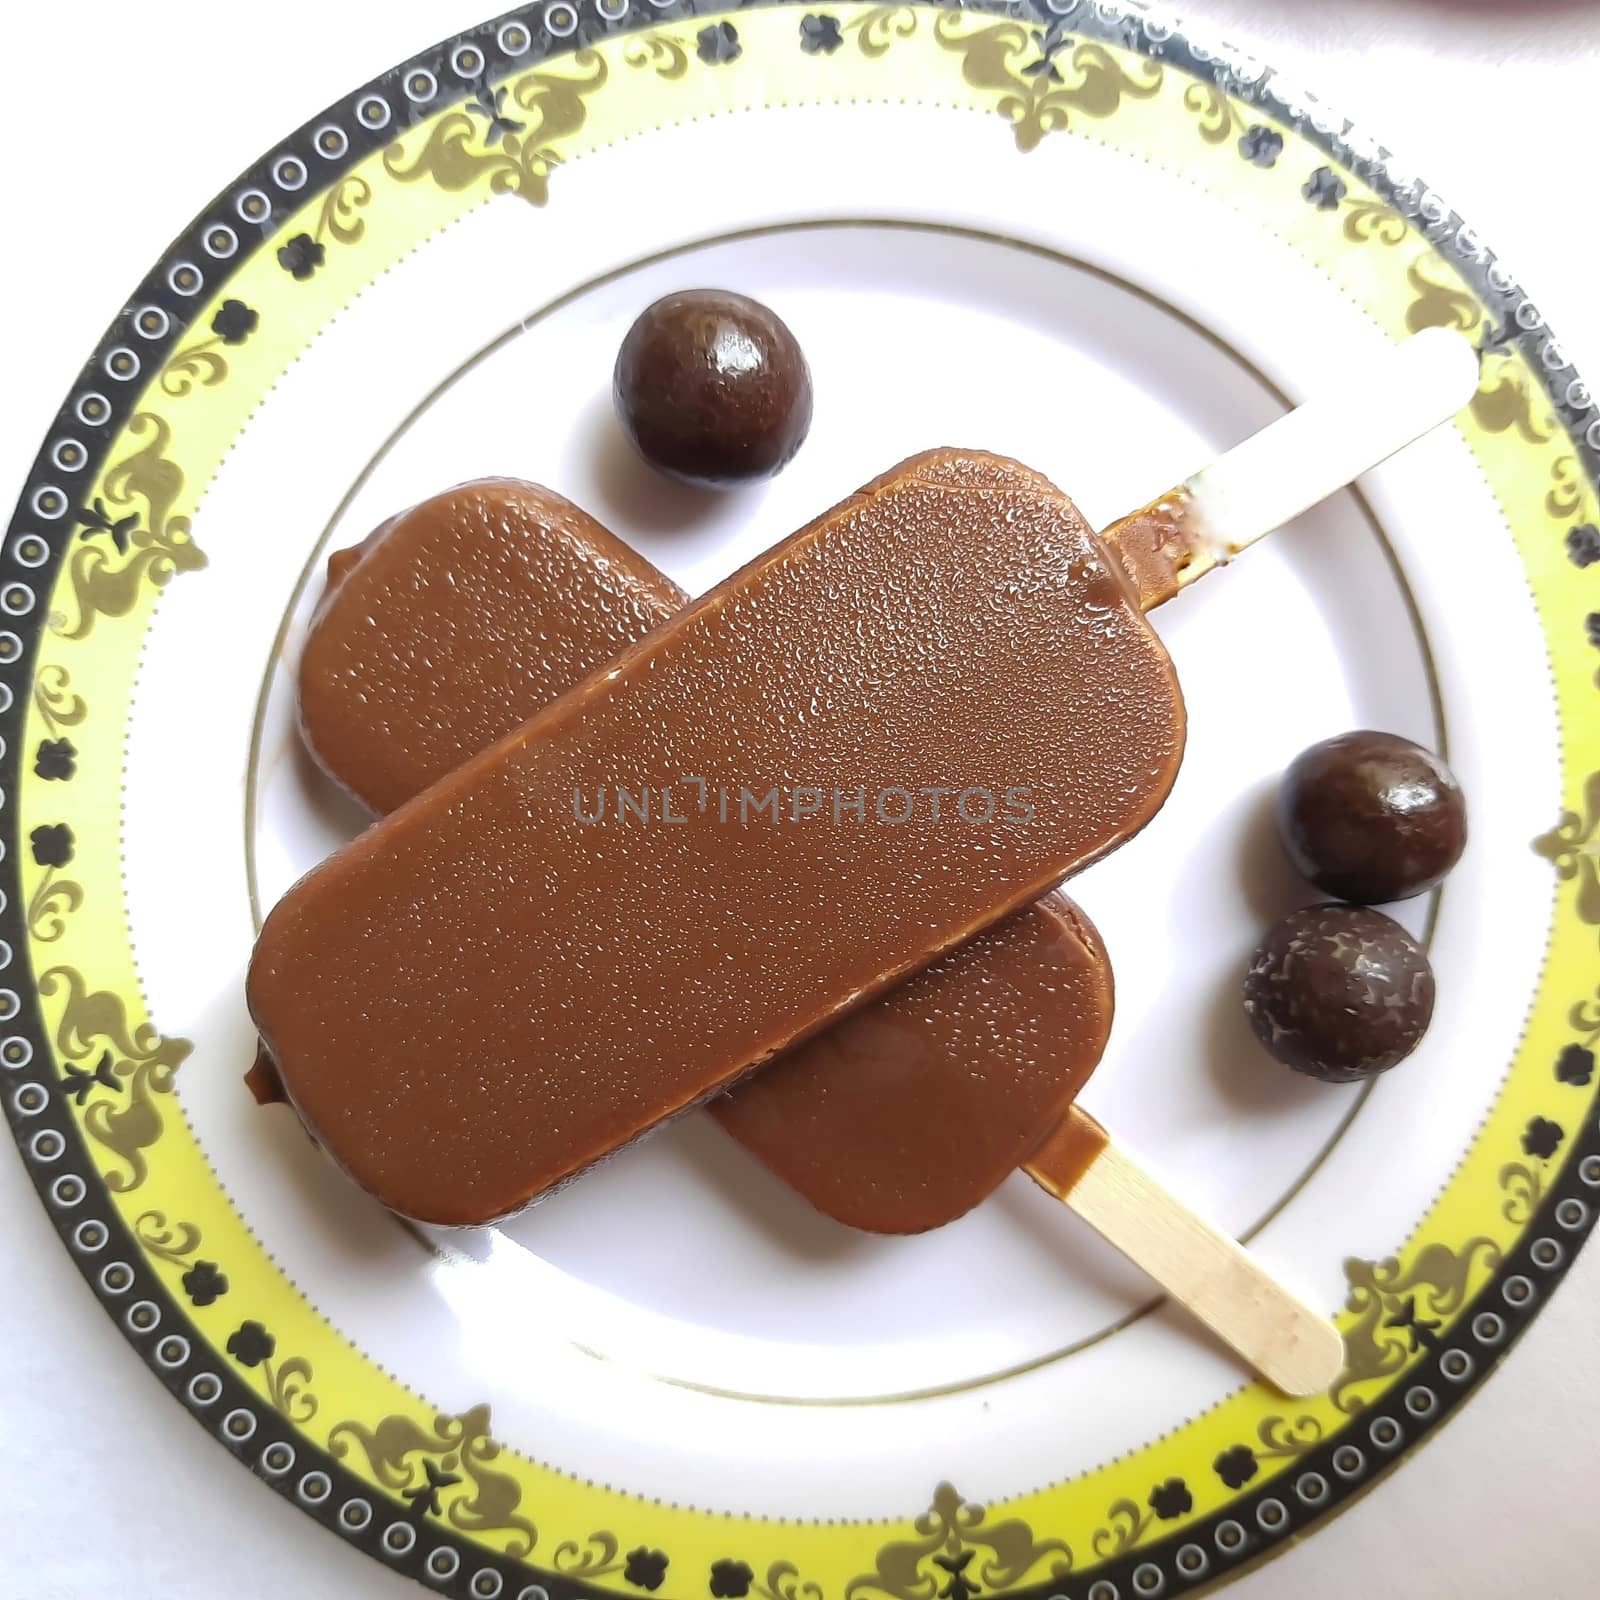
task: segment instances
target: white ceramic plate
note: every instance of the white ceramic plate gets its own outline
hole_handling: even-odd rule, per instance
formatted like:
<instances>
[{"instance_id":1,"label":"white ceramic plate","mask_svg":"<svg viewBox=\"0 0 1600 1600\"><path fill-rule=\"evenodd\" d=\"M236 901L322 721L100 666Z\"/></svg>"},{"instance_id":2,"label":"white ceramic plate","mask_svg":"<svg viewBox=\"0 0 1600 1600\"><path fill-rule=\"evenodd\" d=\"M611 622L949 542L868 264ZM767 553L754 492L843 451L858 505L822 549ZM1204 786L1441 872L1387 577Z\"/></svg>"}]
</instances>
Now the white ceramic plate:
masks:
<instances>
[{"instance_id":1,"label":"white ceramic plate","mask_svg":"<svg viewBox=\"0 0 1600 1600\"><path fill-rule=\"evenodd\" d=\"M1213 1580L1324 1514L1421 1438L1499 1355L1588 1232L1600 1155L1590 1121L1596 900L1595 572L1593 410L1537 314L1468 229L1386 154L1256 64L1129 7L1058 4L1056 9L571 7L560 0L455 39L331 107L210 205L131 300L53 428L5 545L8 812L6 1109L69 1246L150 1363L247 1464L382 1559L467 1595L599 1593L956 1600L1013 1588L1108 1600ZM993 447L1040 467L1106 523L1409 330L1442 322L1483 342L1484 384L1461 418L1157 615L1190 706L1190 749L1171 802L1137 843L1073 882L1116 961L1119 1020L1084 1103L1175 1190L1231 1227L1346 1330L1349 1364L1329 1395L1293 1405L1258 1386L1060 1208L1019 1177L961 1223L914 1240L858 1236L817 1216L704 1118L680 1122L503 1230L421 1239L351 1190L282 1111L258 1111L238 1081L254 1050L241 979L261 909L364 822L310 763L294 731L293 666L326 554L444 484L490 472L537 478L577 500L695 592L901 456L939 442ZM1446 751L1471 800L1472 844L1441 896L1396 911L1429 941L1441 998L1429 1039L1405 1067L1364 1092L1292 1079L1255 1048L1237 1005L1242 960L1272 917L1315 896L1281 862L1268 815L1273 779L1304 744L1355 726L1388 727ZM609 415L609 368L627 323L660 292L709 282L765 299L796 329L816 376L816 426L796 463L767 487L716 498L669 487L631 459Z\"/></svg>"}]
</instances>

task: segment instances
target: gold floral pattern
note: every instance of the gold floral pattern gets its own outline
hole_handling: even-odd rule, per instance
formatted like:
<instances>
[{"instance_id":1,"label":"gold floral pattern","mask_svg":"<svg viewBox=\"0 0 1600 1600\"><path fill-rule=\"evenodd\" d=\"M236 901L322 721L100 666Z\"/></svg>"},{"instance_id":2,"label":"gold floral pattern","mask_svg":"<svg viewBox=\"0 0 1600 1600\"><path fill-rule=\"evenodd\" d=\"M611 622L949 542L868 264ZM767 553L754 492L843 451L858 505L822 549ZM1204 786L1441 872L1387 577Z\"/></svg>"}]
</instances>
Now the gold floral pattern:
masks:
<instances>
[{"instance_id":1,"label":"gold floral pattern","mask_svg":"<svg viewBox=\"0 0 1600 1600\"><path fill-rule=\"evenodd\" d=\"M577 132L588 118L585 100L606 82L609 70L603 56L593 49L580 49L568 59L585 76L571 77L540 68L519 76L510 87L513 100L533 120L515 129L507 126L499 130L497 143L486 143L475 117L466 110L447 111L434 122L422 149L408 159L403 142L397 141L384 152L383 163L390 177L405 183L427 180L452 193L485 184L491 194L513 194L536 206L547 203L550 172L563 160L557 145Z\"/></svg>"},{"instance_id":2,"label":"gold floral pattern","mask_svg":"<svg viewBox=\"0 0 1600 1600\"><path fill-rule=\"evenodd\" d=\"M1471 403L1472 414L1482 427L1493 433L1501 433L1513 428L1529 443L1543 443L1552 437L1555 430L1555 421L1547 407L1542 407L1542 421L1534 416L1534 400L1531 388L1513 364L1514 358L1501 357L1501 375L1491 384L1486 371L1484 380Z\"/></svg>"},{"instance_id":3,"label":"gold floral pattern","mask_svg":"<svg viewBox=\"0 0 1600 1600\"><path fill-rule=\"evenodd\" d=\"M1220 145L1227 143L1231 136L1243 136L1247 126L1236 109L1232 100L1213 85L1197 80L1187 85L1183 98L1184 107L1196 115L1198 134L1207 144Z\"/></svg>"},{"instance_id":4,"label":"gold floral pattern","mask_svg":"<svg viewBox=\"0 0 1600 1600\"><path fill-rule=\"evenodd\" d=\"M261 1361L260 1367L270 1400L276 1410L292 1423L302 1425L312 1420L319 1409L318 1399L307 1388L313 1375L309 1361L302 1356L293 1356L278 1362L268 1359Z\"/></svg>"},{"instance_id":5,"label":"gold floral pattern","mask_svg":"<svg viewBox=\"0 0 1600 1600\"><path fill-rule=\"evenodd\" d=\"M1439 282L1427 274L1420 260L1407 267L1407 281L1415 295L1405 313L1406 327L1413 333L1435 326L1449 327L1468 334L1475 334L1481 326L1482 312L1477 299L1456 280Z\"/></svg>"},{"instance_id":6,"label":"gold floral pattern","mask_svg":"<svg viewBox=\"0 0 1600 1600\"><path fill-rule=\"evenodd\" d=\"M1391 207L1378 201L1357 200L1349 203L1342 210L1342 225L1345 236L1355 243L1377 242L1391 247L1401 244L1407 236L1408 227L1404 218Z\"/></svg>"},{"instance_id":7,"label":"gold floral pattern","mask_svg":"<svg viewBox=\"0 0 1600 1600\"><path fill-rule=\"evenodd\" d=\"M685 78L689 68L689 52L681 41L669 33L656 31L632 38L624 49L624 60L632 68L654 70L659 77L671 81Z\"/></svg>"},{"instance_id":8,"label":"gold floral pattern","mask_svg":"<svg viewBox=\"0 0 1600 1600\"><path fill-rule=\"evenodd\" d=\"M844 34L854 34L861 56L877 60L889 51L895 38L910 38L916 33L918 24L917 12L908 6L885 5L872 7L843 25Z\"/></svg>"},{"instance_id":9,"label":"gold floral pattern","mask_svg":"<svg viewBox=\"0 0 1600 1600\"><path fill-rule=\"evenodd\" d=\"M1108 1559L1123 1553L1137 1544L1156 1520L1150 1513L1129 1499L1119 1499L1112 1504L1107 1513L1107 1523L1092 1534L1091 1544L1097 1556Z\"/></svg>"},{"instance_id":10,"label":"gold floral pattern","mask_svg":"<svg viewBox=\"0 0 1600 1600\"><path fill-rule=\"evenodd\" d=\"M88 716L88 707L83 698L72 690L70 673L63 665L48 663L37 668L32 687L32 696L36 711L54 736L59 736L63 729L79 727Z\"/></svg>"},{"instance_id":11,"label":"gold floral pattern","mask_svg":"<svg viewBox=\"0 0 1600 1600\"><path fill-rule=\"evenodd\" d=\"M226 379L229 370L226 359L216 347L222 342L214 338L208 338L175 352L162 369L158 381L163 392L175 398L186 397L197 387L213 387Z\"/></svg>"},{"instance_id":12,"label":"gold floral pattern","mask_svg":"<svg viewBox=\"0 0 1600 1600\"><path fill-rule=\"evenodd\" d=\"M355 1421L342 1421L330 1430L327 1447L336 1458L344 1458L353 1442L361 1448L373 1473L385 1487L413 1501L425 1496L455 1528L472 1535L509 1534L502 1548L512 1555L525 1555L533 1550L537 1537L535 1525L519 1512L521 1489L515 1478L488 1465L501 1453L501 1446L490 1437L490 1407L482 1404L458 1415L440 1414L433 1419L431 1433L402 1413L385 1417L373 1429Z\"/></svg>"},{"instance_id":13,"label":"gold floral pattern","mask_svg":"<svg viewBox=\"0 0 1600 1600\"><path fill-rule=\"evenodd\" d=\"M1581 812L1566 811L1556 826L1533 841L1533 850L1553 862L1559 879L1564 882L1576 882L1575 909L1581 921L1600 928L1600 823L1600 770L1590 774L1584 785Z\"/></svg>"},{"instance_id":14,"label":"gold floral pattern","mask_svg":"<svg viewBox=\"0 0 1600 1600\"><path fill-rule=\"evenodd\" d=\"M570 1576L578 1576L593 1579L616 1571L625 1564L618 1556L620 1545L616 1535L606 1530L591 1534L581 1542L574 1540L563 1541L554 1551L553 1564L557 1571Z\"/></svg>"},{"instance_id":15,"label":"gold floral pattern","mask_svg":"<svg viewBox=\"0 0 1600 1600\"><path fill-rule=\"evenodd\" d=\"M358 214L372 200L372 189L367 180L359 174L351 174L330 189L322 202L313 234L315 240L320 241L329 237L342 244L356 244L364 236L366 223Z\"/></svg>"},{"instance_id":16,"label":"gold floral pattern","mask_svg":"<svg viewBox=\"0 0 1600 1600\"><path fill-rule=\"evenodd\" d=\"M106 1091L86 1099L83 1121L90 1135L117 1158L123 1168L105 1174L106 1187L119 1194L139 1188L148 1175L147 1151L159 1140L165 1126L156 1098L170 1093L174 1074L193 1048L187 1040L163 1037L149 1022L130 1028L123 999L111 991L89 989L80 971L67 965L47 969L38 979L39 994L49 999L65 988L66 998L55 1034L59 1054L67 1063L82 1063L98 1053L110 1053L110 1072L119 1083L114 1090L96 1078L94 1087Z\"/></svg>"},{"instance_id":17,"label":"gold floral pattern","mask_svg":"<svg viewBox=\"0 0 1600 1600\"><path fill-rule=\"evenodd\" d=\"M1486 431L1498 434L1513 428L1529 443L1544 443L1554 435L1555 421L1548 408L1537 402L1516 352L1482 345L1483 369L1479 387L1470 404L1471 415ZM1434 326L1448 327L1476 337L1483 331L1483 309L1478 299L1456 281L1444 282L1431 277L1418 260L1407 269L1407 280L1415 294L1406 311L1406 325L1412 333ZM1535 405L1540 405L1540 416L1535 416Z\"/></svg>"},{"instance_id":18,"label":"gold floral pattern","mask_svg":"<svg viewBox=\"0 0 1600 1600\"><path fill-rule=\"evenodd\" d=\"M202 1240L201 1230L192 1223L183 1220L170 1224L164 1212L153 1209L141 1213L134 1223L134 1235L145 1252L175 1265L189 1266L191 1258L199 1248Z\"/></svg>"},{"instance_id":19,"label":"gold floral pattern","mask_svg":"<svg viewBox=\"0 0 1600 1600\"><path fill-rule=\"evenodd\" d=\"M167 453L172 437L170 425L155 412L139 412L126 425L129 436L149 439L107 469L102 486L106 502L137 514L137 522L128 535L126 554L100 541L75 543L67 560L66 573L77 615L52 618L52 629L64 639L77 640L88 637L98 617L121 618L132 610L145 583L161 589L178 573L203 569L207 559L191 539L191 518L172 513L185 485L183 472Z\"/></svg>"},{"instance_id":20,"label":"gold floral pattern","mask_svg":"<svg viewBox=\"0 0 1600 1600\"><path fill-rule=\"evenodd\" d=\"M1506 1220L1520 1226L1530 1220L1543 1194L1543 1181L1538 1169L1518 1161L1501 1166L1498 1176L1499 1186L1506 1196L1502 1206L1502 1214Z\"/></svg>"},{"instance_id":21,"label":"gold floral pattern","mask_svg":"<svg viewBox=\"0 0 1600 1600\"><path fill-rule=\"evenodd\" d=\"M302 1356L293 1356L277 1361L278 1340L263 1323L253 1318L246 1318L226 1341L226 1353L242 1367L258 1373L272 1405L289 1421L299 1426L309 1423L317 1412L319 1403L306 1387L312 1375L310 1363ZM226 1279L217 1274L213 1263L206 1283L195 1285L195 1274L186 1275L184 1287L192 1293L197 1289L215 1299L218 1292L227 1290Z\"/></svg>"},{"instance_id":22,"label":"gold floral pattern","mask_svg":"<svg viewBox=\"0 0 1600 1600\"><path fill-rule=\"evenodd\" d=\"M1546 512L1553 520L1566 521L1576 517L1583 507L1586 497L1586 482L1576 455L1568 453L1559 456L1551 463L1550 474L1552 483L1544 502Z\"/></svg>"},{"instance_id":23,"label":"gold floral pattern","mask_svg":"<svg viewBox=\"0 0 1600 1600\"><path fill-rule=\"evenodd\" d=\"M259 313L242 301L230 298L224 301L212 319L209 333L178 350L162 368L157 381L162 392L174 398L184 398L200 387L214 387L226 379L230 368L221 348L245 344L259 325Z\"/></svg>"},{"instance_id":24,"label":"gold floral pattern","mask_svg":"<svg viewBox=\"0 0 1600 1600\"><path fill-rule=\"evenodd\" d=\"M770 1564L763 1580L757 1580L753 1588L767 1600L824 1600L824 1592L820 1584L802 1578L798 1568L791 1562L780 1560Z\"/></svg>"},{"instance_id":25,"label":"gold floral pattern","mask_svg":"<svg viewBox=\"0 0 1600 1600\"><path fill-rule=\"evenodd\" d=\"M966 1501L948 1481L936 1488L930 1507L914 1523L916 1539L889 1542L877 1552L875 1572L857 1575L846 1585L845 1600L856 1600L860 1596L878 1596L890 1600L936 1600L956 1573L990 1591L1015 1587L1048 1560L1048 1570L1035 1576L1035 1581L1065 1577L1074 1564L1070 1548L1060 1539L1038 1539L1025 1521L1011 1517L988 1524L986 1508Z\"/></svg>"},{"instance_id":26,"label":"gold floral pattern","mask_svg":"<svg viewBox=\"0 0 1600 1600\"><path fill-rule=\"evenodd\" d=\"M1492 1240L1477 1235L1457 1249L1438 1241L1423 1245L1407 1263L1392 1256L1376 1262L1352 1257L1343 1264L1348 1286L1346 1309L1359 1317L1355 1325L1345 1331L1346 1363L1329 1392L1337 1408L1348 1413L1360 1410L1366 1402L1350 1392L1356 1386L1389 1376L1404 1368L1417 1353L1436 1344L1443 1325L1465 1304L1472 1275L1480 1265L1487 1270L1498 1264L1502 1252Z\"/></svg>"},{"instance_id":27,"label":"gold floral pattern","mask_svg":"<svg viewBox=\"0 0 1600 1600\"><path fill-rule=\"evenodd\" d=\"M1300 1456L1320 1443L1324 1437L1324 1427L1314 1416L1304 1415L1292 1421L1280 1416L1266 1417L1258 1426L1257 1435L1259 1443L1254 1453L1261 1459L1283 1458L1290 1459Z\"/></svg>"},{"instance_id":28,"label":"gold floral pattern","mask_svg":"<svg viewBox=\"0 0 1600 1600\"><path fill-rule=\"evenodd\" d=\"M1213 1459L1212 1470L1225 1488L1236 1493L1256 1478L1263 1462L1297 1460L1327 1440L1326 1426L1321 1418L1308 1413L1292 1419L1279 1415L1266 1416L1257 1423L1255 1444L1233 1443L1226 1445Z\"/></svg>"},{"instance_id":29,"label":"gold floral pattern","mask_svg":"<svg viewBox=\"0 0 1600 1600\"><path fill-rule=\"evenodd\" d=\"M26 910L26 923L30 936L40 943L55 943L62 937L67 927L67 918L81 908L85 899L85 889L76 881L59 875L56 868L47 865L39 882L29 897Z\"/></svg>"},{"instance_id":30,"label":"gold floral pattern","mask_svg":"<svg viewBox=\"0 0 1600 1600\"><path fill-rule=\"evenodd\" d=\"M1075 76L1069 79L1051 57L1052 47L1032 31L1015 22L990 23L967 32L968 17L958 12L942 13L934 26L939 45L962 56L962 75L969 85L998 93L994 108L1012 124L1017 148L1024 153L1035 149L1047 134L1067 129L1073 111L1094 118L1107 118L1117 111L1125 96L1146 100L1159 93L1164 75L1161 64L1147 61L1140 76L1128 73L1110 51L1096 42L1079 42L1072 48L1067 69ZM1027 71L1043 61L1050 70ZM1030 63L1030 52L1039 59Z\"/></svg>"},{"instance_id":31,"label":"gold floral pattern","mask_svg":"<svg viewBox=\"0 0 1600 1600\"><path fill-rule=\"evenodd\" d=\"M1569 1011L1568 1018L1572 1027L1584 1042L1591 1045L1600 1042L1600 989L1596 989L1594 1000L1576 1002Z\"/></svg>"}]
</instances>

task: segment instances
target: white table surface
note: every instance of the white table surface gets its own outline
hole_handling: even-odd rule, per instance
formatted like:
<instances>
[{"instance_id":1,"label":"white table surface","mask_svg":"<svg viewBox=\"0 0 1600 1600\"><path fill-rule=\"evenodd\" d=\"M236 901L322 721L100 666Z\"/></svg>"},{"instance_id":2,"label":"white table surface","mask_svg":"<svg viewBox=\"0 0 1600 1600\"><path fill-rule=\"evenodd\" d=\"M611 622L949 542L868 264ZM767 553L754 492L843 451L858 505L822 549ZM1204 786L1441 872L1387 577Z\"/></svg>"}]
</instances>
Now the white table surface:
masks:
<instances>
[{"instance_id":1,"label":"white table surface","mask_svg":"<svg viewBox=\"0 0 1600 1600\"><path fill-rule=\"evenodd\" d=\"M385 0L382 5L289 0L251 8L202 0L21 6L0 22L0 52L10 83L5 179L9 193L0 276L11 309L0 325L0 497L8 506L77 367L128 291L199 204L290 128L391 62L489 14L491 0ZM0 1149L0 1202L7 1259L0 1348L0 1600L74 1600L98 1594L178 1600L351 1600L417 1591L321 1530L230 1462L159 1387L96 1304L48 1226L17 1159ZM1600 5L1553 0L1190 0L1185 14L1214 21L1403 153L1505 256L1591 382L1600 371L1600 208L1595 204L1595 102L1600 84ZM1591 1246L1499 1375L1413 1460L1318 1535L1227 1590L1231 1600L1329 1600L1388 1592L1419 1600L1592 1600L1600 1591L1595 1485L1600 1472L1600 1370L1590 1318L1600 1314L1600 1245ZM224 84L227 119L212 111Z\"/></svg>"}]
</instances>

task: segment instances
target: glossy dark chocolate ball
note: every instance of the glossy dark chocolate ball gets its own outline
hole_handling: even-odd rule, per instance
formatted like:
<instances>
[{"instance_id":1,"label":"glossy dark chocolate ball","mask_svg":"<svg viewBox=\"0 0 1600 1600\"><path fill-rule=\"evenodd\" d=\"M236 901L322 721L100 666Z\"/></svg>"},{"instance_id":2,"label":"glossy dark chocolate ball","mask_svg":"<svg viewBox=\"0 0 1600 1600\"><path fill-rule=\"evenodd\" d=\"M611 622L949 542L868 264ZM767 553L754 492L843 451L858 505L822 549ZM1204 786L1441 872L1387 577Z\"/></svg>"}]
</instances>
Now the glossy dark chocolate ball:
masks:
<instances>
[{"instance_id":1,"label":"glossy dark chocolate ball","mask_svg":"<svg viewBox=\"0 0 1600 1600\"><path fill-rule=\"evenodd\" d=\"M1465 803L1457 779L1437 756L1411 741L1380 731L1356 731L1323 741L1302 752L1288 769L1278 793L1277 819L1283 843L1297 870L1325 893L1363 904L1407 899L1435 886L1460 858L1466 839Z\"/></svg>"},{"instance_id":2,"label":"glossy dark chocolate ball","mask_svg":"<svg viewBox=\"0 0 1600 1600\"><path fill-rule=\"evenodd\" d=\"M1352 1082L1386 1071L1412 1052L1424 1035L1432 1015L1436 986L1426 953L1400 924L1369 908L1330 902L1291 913L1277 923L1257 947L1244 982L1244 1007L1254 1032L1269 1052L1291 1068L1329 1082Z\"/></svg>"},{"instance_id":3,"label":"glossy dark chocolate ball","mask_svg":"<svg viewBox=\"0 0 1600 1600\"><path fill-rule=\"evenodd\" d=\"M646 461L666 474L697 485L723 487L771 476L789 462L807 435L812 415L812 385L804 355L789 328L767 307L742 295L701 289L669 295L648 307L632 325L621 346L614 371L613 390L617 415L627 436Z\"/></svg>"}]
</instances>

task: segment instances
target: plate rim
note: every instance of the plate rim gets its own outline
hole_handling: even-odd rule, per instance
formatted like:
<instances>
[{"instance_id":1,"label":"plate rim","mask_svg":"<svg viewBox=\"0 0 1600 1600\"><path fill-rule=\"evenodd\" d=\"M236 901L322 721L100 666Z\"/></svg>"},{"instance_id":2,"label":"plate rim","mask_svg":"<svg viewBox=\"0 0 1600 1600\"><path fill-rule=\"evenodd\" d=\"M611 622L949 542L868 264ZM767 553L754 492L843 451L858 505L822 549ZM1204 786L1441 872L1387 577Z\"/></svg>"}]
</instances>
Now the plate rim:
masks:
<instances>
[{"instance_id":1,"label":"plate rim","mask_svg":"<svg viewBox=\"0 0 1600 1600\"><path fill-rule=\"evenodd\" d=\"M103 419L90 424L81 413L85 390L117 390L103 375L129 342L134 308L159 307L168 320L164 332L139 344L139 355L149 360L169 356L188 325L182 313L198 311L225 281L252 253L239 248L239 232L248 219L231 204L246 191L268 192L286 160L298 161L307 175L296 188L296 204L330 190L354 165L387 144L396 131L389 121L368 130L358 112L363 98L426 73L436 90L414 109L414 124L468 98L475 90L470 80L440 90L445 57L466 47L480 51L488 68L489 44L514 25L526 30L529 48L502 60L492 82L545 60L571 55L601 35L640 31L682 19L731 17L746 8L687 0L629 5L614 16L604 0L554 0L553 4L520 8L444 40L355 89L312 119L220 193L172 243L98 344L25 481L6 539L4 575L19 583L53 576L16 559L17 546L44 512L39 499L61 473L49 457L50 437L95 438L101 448L115 436L118 408L112 400ZM920 8L1025 18L1046 27L1069 23L1073 35L1094 35L1123 48L1159 57L1228 96L1247 98L1271 117L1291 124L1334 162L1358 173L1389 204L1416 223L1437 249L1472 233L1438 196L1415 180L1401 185L1391 174L1386 150L1357 140L1355 130L1311 97L1298 93L1249 57L1220 44L1197 45L1193 34L1157 11L1126 5L1064 3L1015 5L999 0L973 0L959 6L941 3ZM210 1343L187 1319L184 1308L149 1270L137 1240L111 1209L103 1225L126 1246L129 1285L114 1291L105 1281L104 1246L87 1253L74 1237L83 1222L56 1198L66 1165L39 1155L39 1138L54 1131L90 1175L96 1172L76 1125L59 1102L29 1110L24 1085L4 1099L24 1161L64 1243L102 1299L153 1303L163 1330L185 1323L194 1342ZM374 1518L358 1529L341 1522L336 1510L371 1489L329 1455L314 1468L330 1481L320 1500L304 1493L305 1475L279 1477L275 1486L326 1525L385 1560L439 1587L459 1584L461 1593L488 1594L489 1588L471 1588L479 1573L494 1568L503 1583L536 1571L552 1593L613 1594L565 1574L490 1557L481 1545L438 1529L430 1548L455 1547L456 1563L450 1575L427 1569L420 1539L405 1553L381 1550ZM1532 1223L1472 1303L1516 1277L1541 1286L1526 1305L1503 1308L1503 1332L1466 1380L1436 1383L1433 1410L1405 1420L1413 1441L1426 1437L1495 1366L1568 1268L1576 1248L1550 1266L1532 1260ZM1571 424L1593 409L1571 403L1580 382L1565 363L1553 364L1549 353L1560 351L1538 321L1524 327L1510 322L1492 335L1524 355L1544 380L1547 396L1591 488L1600 487L1600 422L1580 437ZM1183 1583L1224 1580L1281 1548L1289 1537L1328 1515L1416 1447L1412 1443L1342 1493L1330 1477L1326 1494L1301 1515L1291 1506L1277 1522L1261 1521L1261 1503L1277 1500L1264 1485L1253 1500L1238 1504L1258 1519L1259 1534L1247 1536L1239 1557L1205 1580L1175 1567L1171 1575ZM202 1421L258 1406L258 1396L239 1376L222 1366L213 1396L190 1361L168 1366L158 1354L174 1335L145 1340L129 1314L121 1319L126 1335L178 1399ZM1583 1128L1568 1144L1561 1167L1532 1216L1555 1218L1558 1204L1590 1197L1583 1231L1566 1229L1568 1239L1585 1237L1594 1220L1593 1190L1600 1181L1600 1134L1586 1113ZM12 950L28 949L20 825L2 871L8 894L0 925ZM1474 260L1459 248L1451 266L1483 293L1526 306L1517 285L1486 250ZM16 794L21 786L27 696L15 695L0 721L7 745L0 776L5 793ZM1095 1569L1096 1581L1109 1587L1089 1600L1109 1600L1124 1575L1136 1595L1160 1592L1140 1585L1139 1570L1150 1567L1163 1546L1151 1543L1107 1566ZM43 1057L49 1055L48 1036L33 995L17 997L11 1015L30 1025ZM168 280L179 263L208 261L203 288L185 295ZM336 158L317 144L333 123L347 142ZM1194 1523L1164 1542L1193 1542L1210 1529ZM94 445L85 445L89 459L73 470L92 482L97 465ZM549 24L553 13L571 12L573 28L557 35ZM1383 1420L1388 1394L1363 1415L1371 1429ZM234 235L233 251L218 258L219 228ZM31 668L28 642L21 642L10 664ZM228 1434L225 1420L218 1435L237 1455L244 1442ZM806 8L806 0L773 0L770 9ZM290 1429L283 1442L302 1454L306 1443ZM252 1450L262 1454L267 1434L251 1431ZM1410 1371L1417 1374L1437 1364L1442 1350ZM1016 1591L1046 1593L1056 1585L1045 1583ZM1586 820L1571 813L1574 838ZM271 207L261 236L270 237ZM1391 1421L1406 1416L1403 1400ZM1556 393L1557 373L1568 389Z\"/></svg>"}]
</instances>

